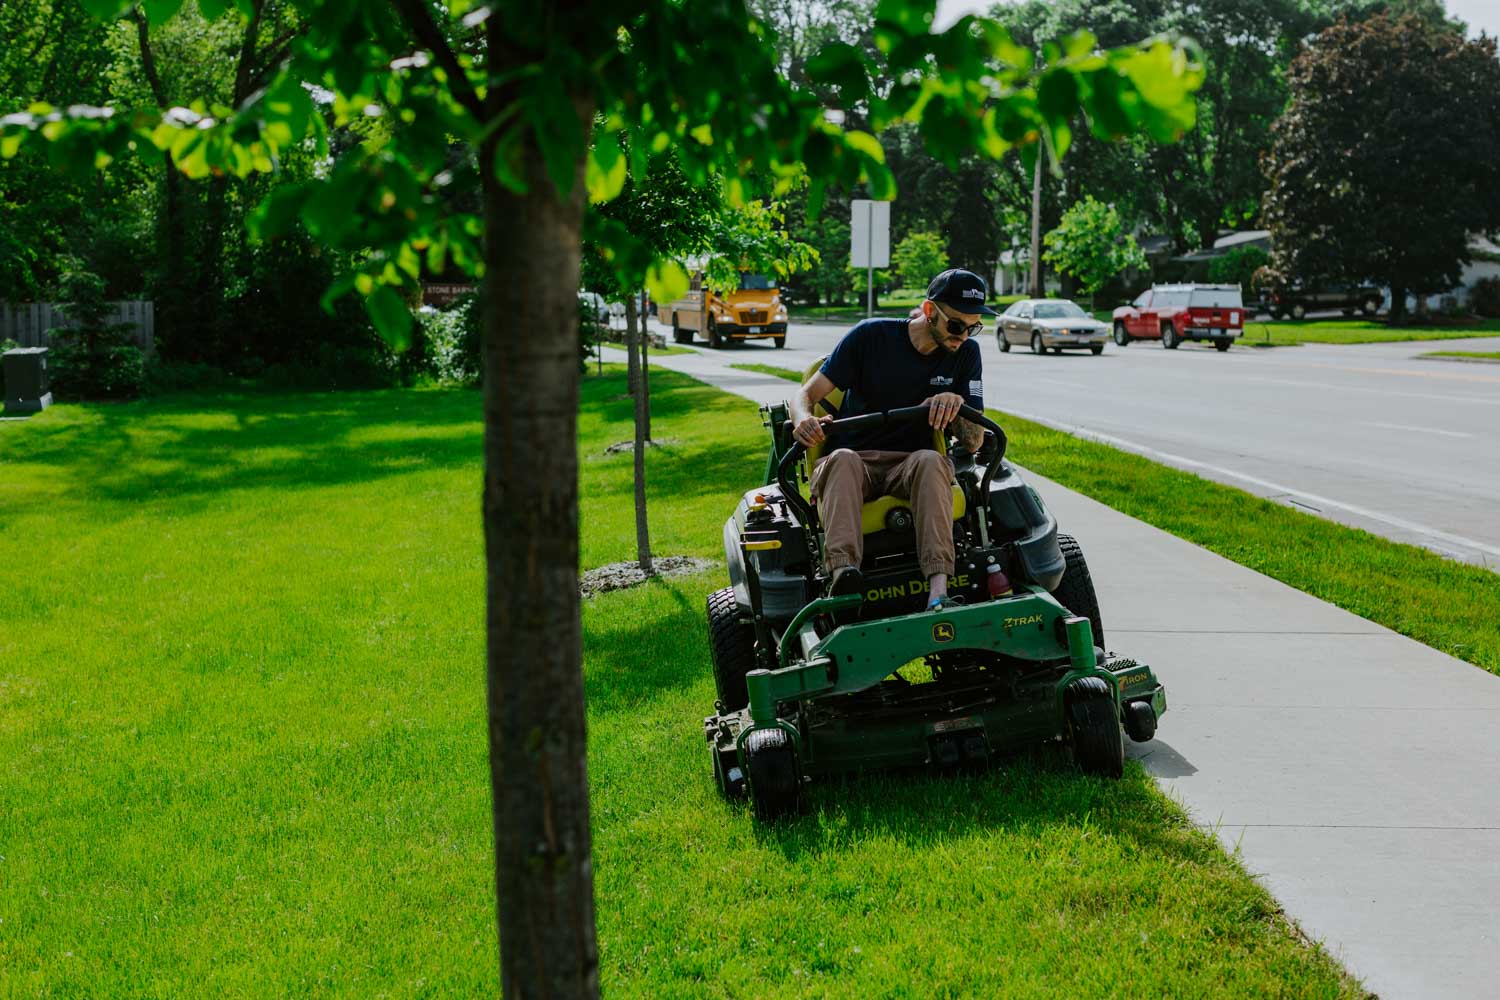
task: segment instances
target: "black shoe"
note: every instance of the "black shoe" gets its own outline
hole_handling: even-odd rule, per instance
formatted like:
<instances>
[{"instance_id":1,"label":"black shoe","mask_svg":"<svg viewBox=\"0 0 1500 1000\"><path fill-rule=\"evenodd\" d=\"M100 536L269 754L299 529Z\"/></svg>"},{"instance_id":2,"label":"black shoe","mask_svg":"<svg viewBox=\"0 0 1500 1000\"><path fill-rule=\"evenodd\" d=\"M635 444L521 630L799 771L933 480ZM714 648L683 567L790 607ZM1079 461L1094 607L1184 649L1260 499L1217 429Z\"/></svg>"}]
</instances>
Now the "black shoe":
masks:
<instances>
[{"instance_id":1,"label":"black shoe","mask_svg":"<svg viewBox=\"0 0 1500 1000\"><path fill-rule=\"evenodd\" d=\"M834 570L828 589L828 597L841 596L851 594L862 593L864 584L862 573L857 566L845 566Z\"/></svg>"},{"instance_id":2,"label":"black shoe","mask_svg":"<svg viewBox=\"0 0 1500 1000\"><path fill-rule=\"evenodd\" d=\"M832 597L856 594L863 594L864 586L863 575L857 566L846 566L835 569L828 587L827 596ZM857 619L861 607L857 605L834 613L832 617L835 625L845 625Z\"/></svg>"}]
</instances>

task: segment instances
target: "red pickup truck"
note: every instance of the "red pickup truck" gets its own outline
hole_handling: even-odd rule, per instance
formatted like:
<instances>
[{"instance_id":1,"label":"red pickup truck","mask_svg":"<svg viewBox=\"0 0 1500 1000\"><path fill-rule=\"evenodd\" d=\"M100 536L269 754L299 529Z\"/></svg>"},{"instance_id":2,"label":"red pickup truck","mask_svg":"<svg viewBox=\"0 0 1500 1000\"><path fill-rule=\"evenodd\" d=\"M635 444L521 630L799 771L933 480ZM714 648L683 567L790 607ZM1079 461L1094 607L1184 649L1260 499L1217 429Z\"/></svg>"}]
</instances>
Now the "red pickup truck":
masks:
<instances>
[{"instance_id":1,"label":"red pickup truck","mask_svg":"<svg viewBox=\"0 0 1500 1000\"><path fill-rule=\"evenodd\" d=\"M1118 346L1125 346L1134 340L1160 339L1164 348L1176 349L1183 340L1210 341L1219 351L1227 351L1235 339L1243 335L1244 309L1239 285L1214 284L1169 284L1152 286L1129 305L1116 308L1113 313L1113 337Z\"/></svg>"}]
</instances>

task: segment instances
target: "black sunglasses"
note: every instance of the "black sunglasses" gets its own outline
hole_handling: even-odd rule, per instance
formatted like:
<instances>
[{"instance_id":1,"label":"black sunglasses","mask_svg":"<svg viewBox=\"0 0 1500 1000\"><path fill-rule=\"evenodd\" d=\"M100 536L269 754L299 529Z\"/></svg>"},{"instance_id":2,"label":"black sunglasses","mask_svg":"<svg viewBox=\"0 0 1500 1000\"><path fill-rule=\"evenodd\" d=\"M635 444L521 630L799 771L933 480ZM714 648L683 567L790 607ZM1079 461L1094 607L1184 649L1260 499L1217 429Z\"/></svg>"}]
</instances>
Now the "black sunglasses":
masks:
<instances>
[{"instance_id":1,"label":"black sunglasses","mask_svg":"<svg viewBox=\"0 0 1500 1000\"><path fill-rule=\"evenodd\" d=\"M946 331L950 337L969 336L975 336L983 330L983 319L972 324L966 325L960 320L950 317L941 306L935 302L934 306L946 319Z\"/></svg>"}]
</instances>

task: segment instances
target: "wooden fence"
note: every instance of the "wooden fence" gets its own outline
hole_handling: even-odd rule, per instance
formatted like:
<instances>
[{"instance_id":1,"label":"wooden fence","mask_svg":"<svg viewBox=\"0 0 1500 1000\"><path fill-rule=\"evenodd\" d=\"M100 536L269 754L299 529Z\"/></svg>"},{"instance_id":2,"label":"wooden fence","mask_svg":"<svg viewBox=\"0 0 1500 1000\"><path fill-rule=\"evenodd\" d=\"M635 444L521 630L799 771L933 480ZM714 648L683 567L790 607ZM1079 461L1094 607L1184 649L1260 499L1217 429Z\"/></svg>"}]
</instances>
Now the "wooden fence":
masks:
<instances>
[{"instance_id":1,"label":"wooden fence","mask_svg":"<svg viewBox=\"0 0 1500 1000\"><path fill-rule=\"evenodd\" d=\"M10 304L0 302L0 340L15 340L23 347L51 347L51 338L48 331L59 328L68 328L74 325L59 306L47 303ZM134 328L132 339L147 357L154 355L154 303L149 301L118 301L109 304L113 307L108 321L114 323L128 323Z\"/></svg>"}]
</instances>

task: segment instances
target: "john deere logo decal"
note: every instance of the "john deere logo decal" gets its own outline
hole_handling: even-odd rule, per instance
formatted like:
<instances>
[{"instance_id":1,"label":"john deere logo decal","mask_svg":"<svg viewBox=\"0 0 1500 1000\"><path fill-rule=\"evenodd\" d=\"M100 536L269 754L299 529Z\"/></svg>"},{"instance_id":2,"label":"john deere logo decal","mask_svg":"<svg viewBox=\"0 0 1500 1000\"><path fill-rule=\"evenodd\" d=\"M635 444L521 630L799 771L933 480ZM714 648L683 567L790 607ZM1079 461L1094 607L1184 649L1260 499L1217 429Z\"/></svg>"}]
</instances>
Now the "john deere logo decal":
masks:
<instances>
[{"instance_id":1,"label":"john deere logo decal","mask_svg":"<svg viewBox=\"0 0 1500 1000\"><path fill-rule=\"evenodd\" d=\"M932 630L933 639L937 642L943 643L952 641L955 637L955 631L951 623L944 622L940 622L933 625Z\"/></svg>"}]
</instances>

